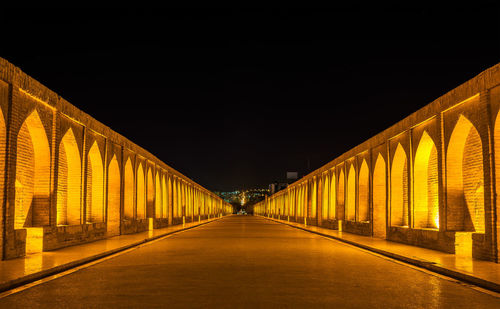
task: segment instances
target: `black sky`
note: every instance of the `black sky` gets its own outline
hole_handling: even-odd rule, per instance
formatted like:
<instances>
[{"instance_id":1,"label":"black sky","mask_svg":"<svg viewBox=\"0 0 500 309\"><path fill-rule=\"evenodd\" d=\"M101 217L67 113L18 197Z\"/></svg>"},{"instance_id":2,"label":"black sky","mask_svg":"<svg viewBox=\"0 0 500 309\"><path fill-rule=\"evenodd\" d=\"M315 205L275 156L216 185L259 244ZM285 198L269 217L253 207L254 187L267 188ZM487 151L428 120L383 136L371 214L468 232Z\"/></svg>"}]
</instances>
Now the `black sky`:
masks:
<instances>
[{"instance_id":1,"label":"black sky","mask_svg":"<svg viewBox=\"0 0 500 309\"><path fill-rule=\"evenodd\" d=\"M302 175L326 163L500 61L499 8L491 4L482 7L440 8L413 7L409 8L263 9L228 10L224 9L82 9L66 11L51 9L19 9L3 16L3 30L0 42L0 55L81 109L151 152L168 164L212 190L230 190L245 187L266 187L272 181L282 179L287 171L298 171Z\"/></svg>"}]
</instances>

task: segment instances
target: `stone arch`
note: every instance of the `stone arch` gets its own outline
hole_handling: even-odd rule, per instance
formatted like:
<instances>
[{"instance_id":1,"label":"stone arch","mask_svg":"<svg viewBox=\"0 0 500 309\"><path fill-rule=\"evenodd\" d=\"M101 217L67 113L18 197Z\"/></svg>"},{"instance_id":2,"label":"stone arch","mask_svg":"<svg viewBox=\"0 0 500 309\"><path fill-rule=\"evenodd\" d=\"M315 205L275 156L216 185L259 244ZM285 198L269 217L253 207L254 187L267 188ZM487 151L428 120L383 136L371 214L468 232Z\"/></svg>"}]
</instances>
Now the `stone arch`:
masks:
<instances>
[{"instance_id":1,"label":"stone arch","mask_svg":"<svg viewBox=\"0 0 500 309\"><path fill-rule=\"evenodd\" d=\"M364 159L359 170L358 189L358 210L359 212L358 217L359 221L365 222L370 221L369 206L369 172L368 165Z\"/></svg>"},{"instance_id":2,"label":"stone arch","mask_svg":"<svg viewBox=\"0 0 500 309\"><path fill-rule=\"evenodd\" d=\"M336 219L336 176L333 172L330 176L330 184L329 188L330 194L329 208L328 213L328 218L331 219Z\"/></svg>"},{"instance_id":3,"label":"stone arch","mask_svg":"<svg viewBox=\"0 0 500 309\"><path fill-rule=\"evenodd\" d=\"M414 176L413 182L414 186L413 220L415 228L439 228L439 208L438 161L437 150L433 141L426 131L424 131L421 138L415 155L413 172Z\"/></svg>"},{"instance_id":4,"label":"stone arch","mask_svg":"<svg viewBox=\"0 0 500 309\"><path fill-rule=\"evenodd\" d=\"M143 164L139 162L137 170L136 191L137 196L136 197L136 215L137 219L144 219L146 214L146 210L145 183L145 178L144 171L142 165Z\"/></svg>"},{"instance_id":5,"label":"stone arch","mask_svg":"<svg viewBox=\"0 0 500 309\"><path fill-rule=\"evenodd\" d=\"M104 172L102 158L97 142L95 140L88 153L87 176L87 199L86 218L87 222L104 222Z\"/></svg>"},{"instance_id":6,"label":"stone arch","mask_svg":"<svg viewBox=\"0 0 500 309\"><path fill-rule=\"evenodd\" d=\"M345 205L346 213L346 220L356 221L356 180L355 169L353 164L351 164L351 165L348 172L347 181L347 197Z\"/></svg>"},{"instance_id":7,"label":"stone arch","mask_svg":"<svg viewBox=\"0 0 500 309\"><path fill-rule=\"evenodd\" d=\"M176 214L175 199L175 182L173 178L171 177L167 177L168 179L168 188L167 188L169 196L169 202L172 212L172 218L175 218L177 213Z\"/></svg>"},{"instance_id":8,"label":"stone arch","mask_svg":"<svg viewBox=\"0 0 500 309\"><path fill-rule=\"evenodd\" d=\"M174 178L172 181L172 192L173 210L173 217L175 218L179 217L178 200L178 187L177 180Z\"/></svg>"},{"instance_id":9,"label":"stone arch","mask_svg":"<svg viewBox=\"0 0 500 309\"><path fill-rule=\"evenodd\" d=\"M72 129L69 128L62 139L59 146L58 179L57 202L57 218L56 216L57 225L77 225L81 224L81 189L82 171L80 151Z\"/></svg>"},{"instance_id":10,"label":"stone arch","mask_svg":"<svg viewBox=\"0 0 500 309\"><path fill-rule=\"evenodd\" d=\"M339 174L338 181L338 187L337 204L338 208L336 210L336 218L342 220L345 216L345 177L343 169L341 169Z\"/></svg>"},{"instance_id":11,"label":"stone arch","mask_svg":"<svg viewBox=\"0 0 500 309\"><path fill-rule=\"evenodd\" d=\"M16 229L27 227L49 225L50 199L50 149L45 129L37 111L35 109L26 119L22 125L17 137L17 150L15 192L15 220L14 225Z\"/></svg>"},{"instance_id":12,"label":"stone arch","mask_svg":"<svg viewBox=\"0 0 500 309\"><path fill-rule=\"evenodd\" d=\"M120 170L118 162L116 155L113 155L108 167L108 191L107 200L108 198L107 207L107 230L108 236L112 236L120 234L120 188L121 181L120 176Z\"/></svg>"},{"instance_id":13,"label":"stone arch","mask_svg":"<svg viewBox=\"0 0 500 309\"><path fill-rule=\"evenodd\" d=\"M159 174L159 171L157 171L155 179L155 217L158 218L162 218L163 216L162 198L162 194L161 181Z\"/></svg>"},{"instance_id":14,"label":"stone arch","mask_svg":"<svg viewBox=\"0 0 500 309\"><path fill-rule=\"evenodd\" d=\"M322 218L323 220L328 219L329 205L329 179L328 175L324 175L323 179L322 188Z\"/></svg>"},{"instance_id":15,"label":"stone arch","mask_svg":"<svg viewBox=\"0 0 500 309\"><path fill-rule=\"evenodd\" d=\"M297 188L297 216L300 217L302 216L301 207L302 207L301 202L302 195L301 188L301 187L300 184Z\"/></svg>"},{"instance_id":16,"label":"stone arch","mask_svg":"<svg viewBox=\"0 0 500 309\"><path fill-rule=\"evenodd\" d=\"M379 153L378 157L377 157L373 174L373 236L386 238L386 208L387 210L386 201L386 164L383 156Z\"/></svg>"},{"instance_id":17,"label":"stone arch","mask_svg":"<svg viewBox=\"0 0 500 309\"><path fill-rule=\"evenodd\" d=\"M311 212L310 210L311 216L312 218L316 218L318 201L318 180L317 178L313 180L311 187L312 191L311 192Z\"/></svg>"},{"instance_id":18,"label":"stone arch","mask_svg":"<svg viewBox=\"0 0 500 309\"><path fill-rule=\"evenodd\" d=\"M146 184L147 188L146 193L146 214L148 218L150 218L154 217L155 201L155 185L153 175L152 168L148 168L147 175L147 182Z\"/></svg>"},{"instance_id":19,"label":"stone arch","mask_svg":"<svg viewBox=\"0 0 500 309\"><path fill-rule=\"evenodd\" d=\"M162 178L162 218L168 218L168 196L167 181L167 179L164 175Z\"/></svg>"},{"instance_id":20,"label":"stone arch","mask_svg":"<svg viewBox=\"0 0 500 309\"><path fill-rule=\"evenodd\" d=\"M446 155L447 187L447 226L448 230L466 231L474 231L480 233L484 233L485 229L484 204L484 178L482 144L481 139L476 129L468 119L461 114L451 135Z\"/></svg>"},{"instance_id":21,"label":"stone arch","mask_svg":"<svg viewBox=\"0 0 500 309\"><path fill-rule=\"evenodd\" d=\"M125 219L129 219L129 220L134 218L134 172L130 158L127 158L124 171L124 215Z\"/></svg>"},{"instance_id":22,"label":"stone arch","mask_svg":"<svg viewBox=\"0 0 500 309\"><path fill-rule=\"evenodd\" d=\"M407 157L406 153L400 143L398 144L392 161L391 174L391 226L408 226L408 178L407 169L408 171Z\"/></svg>"},{"instance_id":23,"label":"stone arch","mask_svg":"<svg viewBox=\"0 0 500 309\"><path fill-rule=\"evenodd\" d=\"M306 217L306 193L305 189L306 187L303 183L301 186L300 207L300 213L301 217Z\"/></svg>"}]
</instances>

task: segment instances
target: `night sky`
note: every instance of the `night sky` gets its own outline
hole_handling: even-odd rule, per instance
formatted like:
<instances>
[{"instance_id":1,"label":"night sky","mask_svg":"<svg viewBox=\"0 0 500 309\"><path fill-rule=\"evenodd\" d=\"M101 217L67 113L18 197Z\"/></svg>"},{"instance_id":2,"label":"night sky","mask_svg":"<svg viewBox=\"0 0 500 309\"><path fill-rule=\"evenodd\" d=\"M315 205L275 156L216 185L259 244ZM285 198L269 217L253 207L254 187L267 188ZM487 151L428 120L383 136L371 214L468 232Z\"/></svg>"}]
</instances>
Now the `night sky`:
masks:
<instances>
[{"instance_id":1,"label":"night sky","mask_svg":"<svg viewBox=\"0 0 500 309\"><path fill-rule=\"evenodd\" d=\"M3 29L0 42L0 55L84 111L149 151L168 164L209 189L227 191L240 188L267 187L272 181L284 179L286 171L296 171L303 175L323 165L500 61L499 7L491 4L481 7L434 9L418 7L400 9L373 7L368 8L243 10L209 9L83 9L68 11L49 9L18 9L2 16Z\"/></svg>"}]
</instances>

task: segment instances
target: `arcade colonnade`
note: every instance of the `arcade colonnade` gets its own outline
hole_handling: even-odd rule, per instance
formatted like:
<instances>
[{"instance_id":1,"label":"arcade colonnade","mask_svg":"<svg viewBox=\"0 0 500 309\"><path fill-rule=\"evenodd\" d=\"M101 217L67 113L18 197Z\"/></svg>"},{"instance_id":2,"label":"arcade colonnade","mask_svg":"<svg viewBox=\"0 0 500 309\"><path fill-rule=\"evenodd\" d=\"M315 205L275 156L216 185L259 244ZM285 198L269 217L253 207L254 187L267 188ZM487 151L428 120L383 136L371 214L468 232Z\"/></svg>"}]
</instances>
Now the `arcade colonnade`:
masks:
<instances>
[{"instance_id":1,"label":"arcade colonnade","mask_svg":"<svg viewBox=\"0 0 500 309\"><path fill-rule=\"evenodd\" d=\"M461 255L498 262L500 221L499 217L500 203L498 199L500 168L500 64L497 64L439 98L387 129L345 153L253 207L256 214L334 229L344 232L376 237ZM335 136L328 142L335 142Z\"/></svg>"},{"instance_id":2,"label":"arcade colonnade","mask_svg":"<svg viewBox=\"0 0 500 309\"><path fill-rule=\"evenodd\" d=\"M207 219L231 213L232 207L214 194L167 165L145 150L78 109L39 83L5 60L0 58L0 208L1 240L0 254L3 259L19 257L31 252L45 251L122 234L135 233L182 223Z\"/></svg>"}]
</instances>

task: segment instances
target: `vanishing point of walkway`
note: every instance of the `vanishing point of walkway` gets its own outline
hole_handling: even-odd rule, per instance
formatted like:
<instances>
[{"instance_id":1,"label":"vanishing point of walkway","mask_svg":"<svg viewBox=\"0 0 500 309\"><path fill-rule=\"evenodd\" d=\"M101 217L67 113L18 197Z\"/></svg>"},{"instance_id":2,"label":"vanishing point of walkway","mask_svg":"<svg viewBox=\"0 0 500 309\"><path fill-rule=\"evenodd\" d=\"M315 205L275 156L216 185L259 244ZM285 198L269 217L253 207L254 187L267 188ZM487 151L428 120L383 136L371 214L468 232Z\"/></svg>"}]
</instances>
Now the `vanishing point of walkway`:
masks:
<instances>
[{"instance_id":1,"label":"vanishing point of walkway","mask_svg":"<svg viewBox=\"0 0 500 309\"><path fill-rule=\"evenodd\" d=\"M164 239L144 245L80 270L0 299L0 308L164 308L168 307L203 308L307 307L368 308L496 308L500 303L500 299L459 283L324 237L257 217L243 216L231 216L199 227L174 234Z\"/></svg>"}]
</instances>

